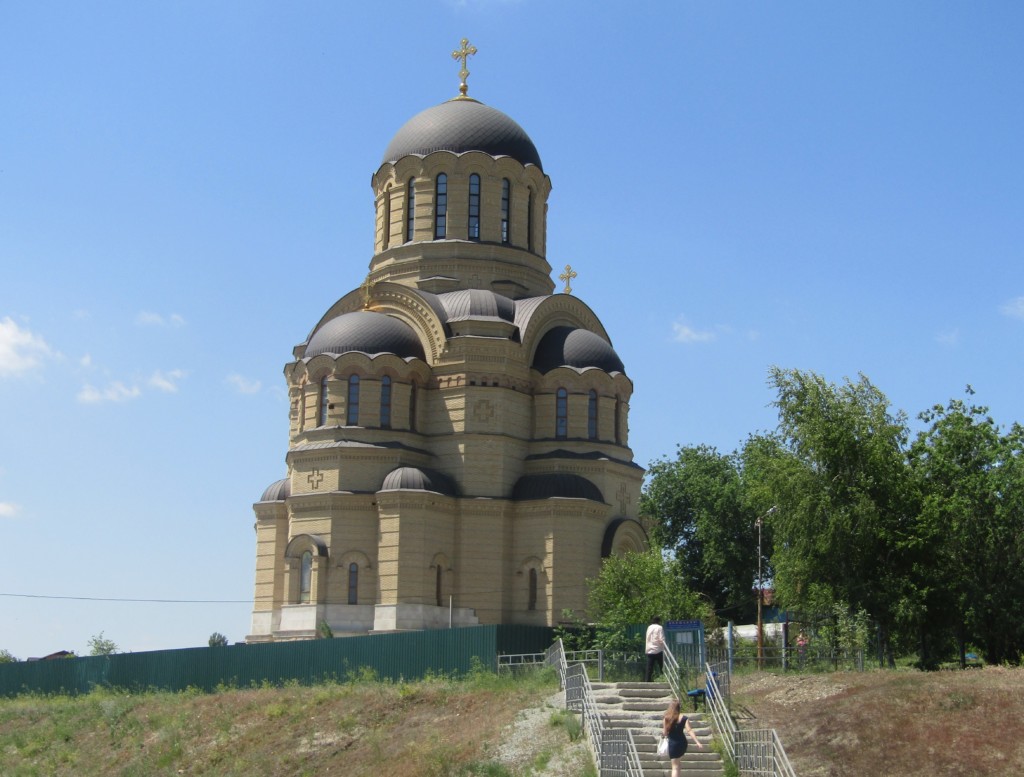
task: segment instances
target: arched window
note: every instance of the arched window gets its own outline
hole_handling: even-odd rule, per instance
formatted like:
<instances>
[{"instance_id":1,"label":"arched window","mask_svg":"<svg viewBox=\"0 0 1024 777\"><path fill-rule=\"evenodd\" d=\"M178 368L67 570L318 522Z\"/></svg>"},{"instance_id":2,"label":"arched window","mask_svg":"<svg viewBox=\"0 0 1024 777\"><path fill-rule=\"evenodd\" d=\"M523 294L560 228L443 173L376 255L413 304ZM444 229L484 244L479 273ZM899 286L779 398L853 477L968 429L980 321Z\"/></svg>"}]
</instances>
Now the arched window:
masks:
<instances>
[{"instance_id":1,"label":"arched window","mask_svg":"<svg viewBox=\"0 0 1024 777\"><path fill-rule=\"evenodd\" d=\"M435 216L434 239L444 239L446 235L447 190L447 176L442 173L437 176L435 188Z\"/></svg>"},{"instance_id":2,"label":"arched window","mask_svg":"<svg viewBox=\"0 0 1024 777\"><path fill-rule=\"evenodd\" d=\"M440 607L443 606L442 600L443 582L443 568L441 563L436 563L435 590L436 606Z\"/></svg>"},{"instance_id":3,"label":"arched window","mask_svg":"<svg viewBox=\"0 0 1024 777\"><path fill-rule=\"evenodd\" d=\"M528 610L536 610L537 600L537 590L538 578L537 571L534 567L529 570L529 582L528 605Z\"/></svg>"},{"instance_id":4,"label":"arched window","mask_svg":"<svg viewBox=\"0 0 1024 777\"><path fill-rule=\"evenodd\" d=\"M509 216L510 196L510 182L507 178L502 180L501 217L501 242L506 244L510 242L510 220Z\"/></svg>"},{"instance_id":5,"label":"arched window","mask_svg":"<svg viewBox=\"0 0 1024 777\"><path fill-rule=\"evenodd\" d=\"M354 562L349 564L348 575L348 604L353 605L358 604L358 564Z\"/></svg>"},{"instance_id":6,"label":"arched window","mask_svg":"<svg viewBox=\"0 0 1024 777\"><path fill-rule=\"evenodd\" d=\"M471 174L469 178L469 198L468 237L472 240L480 240L480 176L476 174Z\"/></svg>"},{"instance_id":7,"label":"arched window","mask_svg":"<svg viewBox=\"0 0 1024 777\"><path fill-rule=\"evenodd\" d=\"M409 242L414 239L415 219L415 187L414 189L415 178L410 178L407 185L406 210L405 242Z\"/></svg>"},{"instance_id":8,"label":"arched window","mask_svg":"<svg viewBox=\"0 0 1024 777\"><path fill-rule=\"evenodd\" d=\"M588 397L588 433L589 439L594 440L598 438L598 398L595 390L590 390Z\"/></svg>"},{"instance_id":9,"label":"arched window","mask_svg":"<svg viewBox=\"0 0 1024 777\"><path fill-rule=\"evenodd\" d=\"M329 406L328 387L328 375L321 378L319 390L318 403L318 425L323 426L327 424Z\"/></svg>"},{"instance_id":10,"label":"arched window","mask_svg":"<svg viewBox=\"0 0 1024 777\"><path fill-rule=\"evenodd\" d=\"M532 188L529 190L527 216L527 228L528 250L532 252L534 249L533 228L534 194Z\"/></svg>"},{"instance_id":11,"label":"arched window","mask_svg":"<svg viewBox=\"0 0 1024 777\"><path fill-rule=\"evenodd\" d=\"M350 426L354 426L358 425L359 411L359 388L360 380L358 375L351 375L348 384L348 394L346 410L346 425Z\"/></svg>"},{"instance_id":12,"label":"arched window","mask_svg":"<svg viewBox=\"0 0 1024 777\"><path fill-rule=\"evenodd\" d=\"M306 550L301 557L299 595L299 603L309 603L310 599L312 570L312 553Z\"/></svg>"},{"instance_id":13,"label":"arched window","mask_svg":"<svg viewBox=\"0 0 1024 777\"><path fill-rule=\"evenodd\" d=\"M390 188L385 191L383 205L383 220L382 249L385 250L389 247L389 243L391 223L391 193Z\"/></svg>"},{"instance_id":14,"label":"arched window","mask_svg":"<svg viewBox=\"0 0 1024 777\"><path fill-rule=\"evenodd\" d=\"M381 381L380 410L380 426L388 430L391 426L392 382L390 376L384 376Z\"/></svg>"},{"instance_id":15,"label":"arched window","mask_svg":"<svg viewBox=\"0 0 1024 777\"><path fill-rule=\"evenodd\" d=\"M417 386L415 382L412 382L410 389L409 416L408 426L411 431L416 431L417 390Z\"/></svg>"},{"instance_id":16,"label":"arched window","mask_svg":"<svg viewBox=\"0 0 1024 777\"><path fill-rule=\"evenodd\" d=\"M616 396L614 420L615 432L615 444L621 444L621 433L620 429L621 421L621 399Z\"/></svg>"},{"instance_id":17,"label":"arched window","mask_svg":"<svg viewBox=\"0 0 1024 777\"><path fill-rule=\"evenodd\" d=\"M567 390L563 388L559 388L556 393L556 438L563 439L567 438L568 416L568 411Z\"/></svg>"}]
</instances>

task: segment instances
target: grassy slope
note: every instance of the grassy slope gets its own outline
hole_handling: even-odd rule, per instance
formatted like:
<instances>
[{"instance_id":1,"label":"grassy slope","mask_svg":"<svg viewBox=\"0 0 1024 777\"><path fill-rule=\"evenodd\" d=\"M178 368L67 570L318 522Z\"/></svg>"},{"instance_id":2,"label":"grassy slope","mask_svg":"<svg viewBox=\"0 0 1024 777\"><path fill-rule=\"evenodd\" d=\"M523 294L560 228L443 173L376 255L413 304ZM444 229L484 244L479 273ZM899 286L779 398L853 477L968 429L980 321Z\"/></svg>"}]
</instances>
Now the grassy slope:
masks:
<instances>
[{"instance_id":1,"label":"grassy slope","mask_svg":"<svg viewBox=\"0 0 1024 777\"><path fill-rule=\"evenodd\" d=\"M25 698L0 701L0 775L27 775L339 775L415 774L419 777L518 777L546 774L545 766L570 740L563 729L531 734L522 753L513 758L501 755L519 711L540 706L555 690L554 680L509 682L484 675L462 682L439 680L414 684L365 683L222 692L215 694L147 694L135 696L100 692L77 698ZM991 669L924 674L911 671L737 677L734 684L735 705L744 725L776 727L799 777L884 775L912 777L944 774L992 776L1024 773L1024 669ZM584 763L558 772L575 777L588 773Z\"/></svg>"},{"instance_id":2,"label":"grassy slope","mask_svg":"<svg viewBox=\"0 0 1024 777\"><path fill-rule=\"evenodd\" d=\"M209 695L159 693L131 695L102 691L76 698L27 697L0 701L0 773L5 777L25 775L139 775L346 775L412 774L427 777L482 775L509 777L531 774L551 757L553 748L570 741L565 729L537 737L530 751L518 756L524 763L501 763L498 753L502 732L520 710L540 705L558 688L553 676L513 683L485 675L462 682L440 680L411 684L381 684L368 682L340 685L232 690Z\"/></svg>"}]
</instances>

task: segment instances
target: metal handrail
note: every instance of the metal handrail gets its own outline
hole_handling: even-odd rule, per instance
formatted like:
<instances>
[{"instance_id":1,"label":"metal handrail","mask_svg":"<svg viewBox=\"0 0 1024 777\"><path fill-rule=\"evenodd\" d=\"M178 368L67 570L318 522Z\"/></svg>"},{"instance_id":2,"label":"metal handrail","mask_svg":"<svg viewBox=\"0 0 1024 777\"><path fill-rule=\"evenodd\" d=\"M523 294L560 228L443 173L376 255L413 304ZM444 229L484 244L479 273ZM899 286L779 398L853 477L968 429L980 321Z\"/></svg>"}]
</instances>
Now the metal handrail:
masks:
<instances>
[{"instance_id":1,"label":"metal handrail","mask_svg":"<svg viewBox=\"0 0 1024 777\"><path fill-rule=\"evenodd\" d=\"M795 777L795 773L776 731L772 729L740 729L732 718L728 706L730 699L728 685L724 690L718 681L719 673L710 664L706 664L705 702L711 715L713 725L729 756L736 765L741 775L753 777ZM729 684L728 668L725 667L724 676Z\"/></svg>"},{"instance_id":2,"label":"metal handrail","mask_svg":"<svg viewBox=\"0 0 1024 777\"><path fill-rule=\"evenodd\" d=\"M672 692L677 700L682 701L685 695L685 691L682 683L680 679L680 667L677 660L670 650L663 651L664 661L663 672Z\"/></svg>"},{"instance_id":3,"label":"metal handrail","mask_svg":"<svg viewBox=\"0 0 1024 777\"><path fill-rule=\"evenodd\" d=\"M606 720L598 711L591 684L584 665L580 663L568 664L563 645L560 639L547 651L545 663L555 667L559 675L561 687L565 690L566 708L581 712L583 726L587 733L589 743L595 756L600 777L644 777L635 743L629 729L617 729L606 726Z\"/></svg>"},{"instance_id":4,"label":"metal handrail","mask_svg":"<svg viewBox=\"0 0 1024 777\"><path fill-rule=\"evenodd\" d=\"M788 759L777 733L774 729L741 729L737 732L736 747L736 764L741 774L759 777L795 777L795 772Z\"/></svg>"}]
</instances>

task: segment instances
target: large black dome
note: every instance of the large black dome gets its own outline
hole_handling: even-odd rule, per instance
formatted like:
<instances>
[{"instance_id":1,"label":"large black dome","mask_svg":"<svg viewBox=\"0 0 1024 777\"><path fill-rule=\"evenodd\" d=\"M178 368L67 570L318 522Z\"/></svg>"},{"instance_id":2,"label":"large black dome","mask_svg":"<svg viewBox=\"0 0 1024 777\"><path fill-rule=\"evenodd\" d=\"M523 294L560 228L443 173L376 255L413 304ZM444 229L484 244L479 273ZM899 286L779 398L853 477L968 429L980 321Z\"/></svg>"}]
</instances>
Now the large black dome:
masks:
<instances>
[{"instance_id":1,"label":"large black dome","mask_svg":"<svg viewBox=\"0 0 1024 777\"><path fill-rule=\"evenodd\" d=\"M425 358L422 345L413 329L397 318L371 311L355 311L338 316L323 324L310 336L303 355L307 358L326 353L339 355L350 352L362 352L371 355L382 353L391 353L403 358Z\"/></svg>"},{"instance_id":2,"label":"large black dome","mask_svg":"<svg viewBox=\"0 0 1024 777\"><path fill-rule=\"evenodd\" d=\"M534 356L533 367L542 373L546 373L560 366L567 366L579 369L594 367L609 373L625 371L621 360L610 344L597 334L587 330L564 326L557 326L546 333L539 343Z\"/></svg>"},{"instance_id":3,"label":"large black dome","mask_svg":"<svg viewBox=\"0 0 1024 777\"><path fill-rule=\"evenodd\" d=\"M480 151L493 156L510 156L524 165L532 164L543 170L539 154L531 139L517 123L505 114L468 97L459 97L423 111L408 121L393 138L384 153L383 163L393 163L407 155L425 156L433 152L443 150L458 154L470 151Z\"/></svg>"}]
</instances>

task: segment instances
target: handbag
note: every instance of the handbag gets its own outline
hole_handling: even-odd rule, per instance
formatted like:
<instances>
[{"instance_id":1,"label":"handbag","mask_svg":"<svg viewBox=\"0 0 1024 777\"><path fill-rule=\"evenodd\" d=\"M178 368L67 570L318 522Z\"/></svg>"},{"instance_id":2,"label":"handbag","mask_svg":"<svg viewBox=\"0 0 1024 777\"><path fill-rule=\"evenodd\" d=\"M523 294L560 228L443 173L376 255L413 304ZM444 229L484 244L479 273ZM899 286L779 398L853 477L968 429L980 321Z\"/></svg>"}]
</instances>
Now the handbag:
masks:
<instances>
[{"instance_id":1,"label":"handbag","mask_svg":"<svg viewBox=\"0 0 1024 777\"><path fill-rule=\"evenodd\" d=\"M668 753L668 738L664 735L660 740L657 749L657 754L660 756L666 756Z\"/></svg>"}]
</instances>

